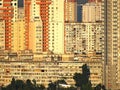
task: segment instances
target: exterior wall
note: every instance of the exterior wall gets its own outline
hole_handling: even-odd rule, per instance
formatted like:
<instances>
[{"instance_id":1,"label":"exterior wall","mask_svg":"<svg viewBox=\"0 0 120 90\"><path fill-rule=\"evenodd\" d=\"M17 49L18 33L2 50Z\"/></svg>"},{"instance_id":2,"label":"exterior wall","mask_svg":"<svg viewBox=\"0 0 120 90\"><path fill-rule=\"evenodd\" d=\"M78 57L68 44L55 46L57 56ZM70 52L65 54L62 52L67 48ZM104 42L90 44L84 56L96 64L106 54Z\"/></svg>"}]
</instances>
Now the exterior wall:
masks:
<instances>
[{"instance_id":1,"label":"exterior wall","mask_svg":"<svg viewBox=\"0 0 120 90\"><path fill-rule=\"evenodd\" d=\"M43 39L43 35L42 35L43 33L42 28L43 30L42 24L43 24L41 19L40 12L40 5L36 3L38 2L35 0L30 1L26 0L25 3L25 8L26 12L25 15L27 19L26 20L26 35L27 33L25 40L27 40L27 44L26 42L27 46L26 44L27 49L34 50L32 51L36 53L40 52L39 53L43 51L43 46L42 48L43 43L42 45ZM29 9L28 7L29 5Z\"/></svg>"},{"instance_id":2,"label":"exterior wall","mask_svg":"<svg viewBox=\"0 0 120 90\"><path fill-rule=\"evenodd\" d=\"M86 53L86 54L91 52L100 53L102 52L101 41L102 36L101 35L102 29L101 31L102 24L100 23L66 23L65 26L65 52L68 53L72 53L76 51L79 53Z\"/></svg>"},{"instance_id":3,"label":"exterior wall","mask_svg":"<svg viewBox=\"0 0 120 90\"><path fill-rule=\"evenodd\" d=\"M0 20L0 50L5 50L5 24L4 20Z\"/></svg>"},{"instance_id":4,"label":"exterior wall","mask_svg":"<svg viewBox=\"0 0 120 90\"><path fill-rule=\"evenodd\" d=\"M120 42L119 44L120 36L119 38L120 34L120 22L119 24L120 20L120 16L119 12L120 8L120 1L118 0L111 0L105 1L103 0L103 14L102 12L104 23L104 42L105 40L104 45L104 56L103 56L105 63L106 68L106 72L105 81L107 89L115 90L119 90L120 88L120 59L119 61L120 57L119 55L120 51Z\"/></svg>"},{"instance_id":5,"label":"exterior wall","mask_svg":"<svg viewBox=\"0 0 120 90\"><path fill-rule=\"evenodd\" d=\"M13 33L12 38L12 46L11 50L16 51L16 52L20 50L24 50L25 48L25 27L24 14L24 9L23 8L19 8L17 14L18 12L17 16L18 14L17 19L18 20L13 21L13 26L12 30L13 28L13 32L12 35Z\"/></svg>"},{"instance_id":6,"label":"exterior wall","mask_svg":"<svg viewBox=\"0 0 120 90\"><path fill-rule=\"evenodd\" d=\"M11 5L11 0L1 0L0 3L1 3L0 8L0 19L4 20L5 22L5 37L6 35L5 40L5 48L6 50L10 50L11 48L11 40L12 26L11 28L12 21L11 21L13 17L13 9ZM10 8L7 8L8 7ZM9 17L9 18L8 19L8 17Z\"/></svg>"},{"instance_id":7,"label":"exterior wall","mask_svg":"<svg viewBox=\"0 0 120 90\"><path fill-rule=\"evenodd\" d=\"M40 8L39 3L38 5L36 0L31 0L30 11L30 21L33 21L33 23L36 18L40 18Z\"/></svg>"},{"instance_id":8,"label":"exterior wall","mask_svg":"<svg viewBox=\"0 0 120 90\"><path fill-rule=\"evenodd\" d=\"M68 84L72 85L76 83L74 82L73 78L72 78L75 72L81 73L81 66L85 63L89 65L91 74L90 79L93 85L94 86L100 83L102 83L102 64L101 59L97 57L98 58L92 58L90 61L89 58L83 58L84 60L88 60L86 61L80 61L74 62L76 61L72 61L62 62L64 61L56 62L48 61L44 62L32 61L9 61L11 62L7 61L0 62L0 80L0 85L5 85L9 84L13 76L16 79L20 79L24 80L29 79L33 80L34 79L36 80L37 84L45 84L43 85L47 86L49 82L50 84L50 80L54 82L55 81L60 79L64 79L66 80Z\"/></svg>"},{"instance_id":9,"label":"exterior wall","mask_svg":"<svg viewBox=\"0 0 120 90\"><path fill-rule=\"evenodd\" d=\"M94 22L101 21L101 3L96 3L98 4L94 3L87 3L81 7L83 8L82 12L82 22Z\"/></svg>"},{"instance_id":10,"label":"exterior wall","mask_svg":"<svg viewBox=\"0 0 120 90\"><path fill-rule=\"evenodd\" d=\"M13 15L12 22L16 22L18 15L18 0L13 0L15 1L11 0L11 4L14 9L13 11Z\"/></svg>"},{"instance_id":11,"label":"exterior wall","mask_svg":"<svg viewBox=\"0 0 120 90\"><path fill-rule=\"evenodd\" d=\"M64 52L64 0L59 1L57 0L53 0L50 2L52 2L49 7L49 50L55 53L59 54L63 54Z\"/></svg>"},{"instance_id":12,"label":"exterior wall","mask_svg":"<svg viewBox=\"0 0 120 90\"><path fill-rule=\"evenodd\" d=\"M76 9L77 2L73 0L74 1L69 0L65 0L67 1L64 1L64 6L65 4L64 10L65 18L64 16L65 22L76 22L77 18L76 20L77 16L76 18L77 15L76 14L77 7Z\"/></svg>"},{"instance_id":13,"label":"exterior wall","mask_svg":"<svg viewBox=\"0 0 120 90\"><path fill-rule=\"evenodd\" d=\"M48 52L49 50L49 5L51 4L51 0L44 0L46 1L42 0L36 0L36 2L40 7L40 14L42 22L43 34L43 52Z\"/></svg>"},{"instance_id":14,"label":"exterior wall","mask_svg":"<svg viewBox=\"0 0 120 90\"><path fill-rule=\"evenodd\" d=\"M31 8L30 10L31 6L30 8L31 2L31 0L24 0L24 4L25 14L25 49L27 49L28 51L29 47L29 32L30 30L29 31L30 23L30 12Z\"/></svg>"},{"instance_id":15,"label":"exterior wall","mask_svg":"<svg viewBox=\"0 0 120 90\"><path fill-rule=\"evenodd\" d=\"M31 22L30 25L29 40L29 49L33 51L35 53L39 53L43 51L42 48L42 26L40 20L39 19L34 22Z\"/></svg>"},{"instance_id":16,"label":"exterior wall","mask_svg":"<svg viewBox=\"0 0 120 90\"><path fill-rule=\"evenodd\" d=\"M77 16L77 22L82 22L82 5L89 2L87 1L89 0L76 0L77 2L77 14L76 12Z\"/></svg>"}]
</instances>

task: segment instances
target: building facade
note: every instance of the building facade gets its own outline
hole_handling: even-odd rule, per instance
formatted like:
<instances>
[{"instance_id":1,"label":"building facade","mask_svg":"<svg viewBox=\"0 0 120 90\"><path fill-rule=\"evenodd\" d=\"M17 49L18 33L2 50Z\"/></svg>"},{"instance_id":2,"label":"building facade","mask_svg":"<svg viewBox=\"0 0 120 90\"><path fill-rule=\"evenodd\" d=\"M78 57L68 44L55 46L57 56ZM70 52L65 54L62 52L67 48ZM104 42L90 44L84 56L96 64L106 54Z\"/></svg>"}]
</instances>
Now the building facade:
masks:
<instances>
[{"instance_id":1,"label":"building facade","mask_svg":"<svg viewBox=\"0 0 120 90\"><path fill-rule=\"evenodd\" d=\"M65 22L76 22L77 20L77 10L76 6L77 8L77 4L76 0L65 0L64 3L64 16Z\"/></svg>"},{"instance_id":2,"label":"building facade","mask_svg":"<svg viewBox=\"0 0 120 90\"><path fill-rule=\"evenodd\" d=\"M119 45L120 46L119 42L120 38L119 36L120 34L120 29L119 31L120 25L120 17L119 13L120 7L120 1L118 0L103 0L103 13L104 29L104 54L103 58L105 62L106 68L106 73L105 71L106 75L105 78L106 82L105 80L106 86L107 88L113 90L118 90L120 89L119 85L120 86L120 71L119 67L120 69L119 63L120 65L119 58L120 49Z\"/></svg>"},{"instance_id":3,"label":"building facade","mask_svg":"<svg viewBox=\"0 0 120 90\"><path fill-rule=\"evenodd\" d=\"M0 85L8 85L13 77L16 79L26 80L28 79L32 80L35 79L37 84L44 84L46 87L50 82L50 81L54 82L54 81L62 79L65 79L66 82L71 85L74 85L75 83L73 79L73 76L75 72L81 73L82 71L82 65L86 63L90 68L90 70L91 74L90 79L92 83L93 87L97 85L98 84L103 82L102 74L103 66L101 59L102 58L98 56L94 56L90 58L88 57L85 58L81 57L80 61L45 61L31 61L30 59L25 61L1 61L0 64Z\"/></svg>"},{"instance_id":4,"label":"building facade","mask_svg":"<svg viewBox=\"0 0 120 90\"><path fill-rule=\"evenodd\" d=\"M1 25L0 30L0 50L5 50L5 24L4 20L1 19L0 22L0 27Z\"/></svg>"},{"instance_id":5,"label":"building facade","mask_svg":"<svg viewBox=\"0 0 120 90\"><path fill-rule=\"evenodd\" d=\"M102 24L100 23L65 23L65 53L72 53L77 52L83 54L81 53L85 53L87 54L93 52L98 53L102 53L102 48L101 43L102 33L101 35L102 29L101 31Z\"/></svg>"},{"instance_id":6,"label":"building facade","mask_svg":"<svg viewBox=\"0 0 120 90\"><path fill-rule=\"evenodd\" d=\"M12 25L13 12L13 8L14 8L11 4L11 0L1 0L0 3L1 3L0 6L0 11L1 13L0 18L4 20L5 24L5 48L6 50L10 50L12 46L11 44L12 44L11 40L12 41L11 37L12 39L12 28L11 23ZM8 17L9 17L9 18L8 19Z\"/></svg>"},{"instance_id":7,"label":"building facade","mask_svg":"<svg viewBox=\"0 0 120 90\"><path fill-rule=\"evenodd\" d=\"M101 21L101 3L86 3L86 4L82 6L82 22L97 22Z\"/></svg>"},{"instance_id":8,"label":"building facade","mask_svg":"<svg viewBox=\"0 0 120 90\"><path fill-rule=\"evenodd\" d=\"M54 52L52 53L63 54L64 52L64 0L59 1L57 0L53 0L50 2L52 2L49 6L49 36L48 34L49 38L49 51Z\"/></svg>"}]
</instances>

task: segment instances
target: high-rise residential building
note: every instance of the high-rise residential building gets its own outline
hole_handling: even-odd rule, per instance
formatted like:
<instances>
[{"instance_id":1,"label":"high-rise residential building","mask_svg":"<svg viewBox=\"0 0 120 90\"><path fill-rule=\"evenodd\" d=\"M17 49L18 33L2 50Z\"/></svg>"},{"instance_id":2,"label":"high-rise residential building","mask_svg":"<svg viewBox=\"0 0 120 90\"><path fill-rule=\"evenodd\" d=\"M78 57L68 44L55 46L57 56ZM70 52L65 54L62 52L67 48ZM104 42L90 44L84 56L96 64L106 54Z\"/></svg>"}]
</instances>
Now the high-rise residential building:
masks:
<instances>
[{"instance_id":1,"label":"high-rise residential building","mask_svg":"<svg viewBox=\"0 0 120 90\"><path fill-rule=\"evenodd\" d=\"M58 53L60 54L64 53L64 0L51 0L51 4L49 6L49 50L54 53Z\"/></svg>"},{"instance_id":2,"label":"high-rise residential building","mask_svg":"<svg viewBox=\"0 0 120 90\"><path fill-rule=\"evenodd\" d=\"M36 2L39 6L40 4L40 14L42 22L43 34L43 44L42 42L43 47L41 48L43 48L43 52L48 52L49 50L49 12L50 14L49 9L49 5L51 4L51 0L36 0Z\"/></svg>"},{"instance_id":3,"label":"high-rise residential building","mask_svg":"<svg viewBox=\"0 0 120 90\"><path fill-rule=\"evenodd\" d=\"M77 22L82 22L82 5L88 2L88 0L77 0L77 14L76 12L77 16Z\"/></svg>"},{"instance_id":4,"label":"high-rise residential building","mask_svg":"<svg viewBox=\"0 0 120 90\"><path fill-rule=\"evenodd\" d=\"M101 3L86 3L86 4L82 6L82 10L83 8L82 13L82 22L96 22L101 21Z\"/></svg>"},{"instance_id":5,"label":"high-rise residential building","mask_svg":"<svg viewBox=\"0 0 120 90\"><path fill-rule=\"evenodd\" d=\"M35 19L35 22L31 22L30 25L29 38L29 49L33 51L35 53L41 53L43 50L42 44L43 46L42 41L43 39L42 34L43 30L42 32L42 27L41 23L39 19Z\"/></svg>"},{"instance_id":6,"label":"high-rise residential building","mask_svg":"<svg viewBox=\"0 0 120 90\"><path fill-rule=\"evenodd\" d=\"M103 63L101 59L102 50L101 41L102 38L101 33L102 35L101 26L102 28L101 22L101 3L93 2L96 0L89 0L91 3L87 5L88 0L24 0L24 7L20 7L18 4L18 0L0 0L0 50L6 50L0 52L0 60L3 60L0 63L0 67L3 67L0 70L0 84L8 84L13 76L17 79L21 79L25 80L29 78L30 80L35 79L38 84L42 84L48 85L50 80L54 81L65 77L67 82L70 84L74 84L73 76L76 71L81 73L81 67L85 62L89 65L91 69L91 73L90 80L92 81L92 85L94 86L100 83L103 83ZM82 19L85 19L85 23L75 23L78 22L82 22ZM39 54L43 52L52 52L45 54L47 53ZM84 14L88 14L89 18ZM77 51L77 54L73 53ZM90 13L89 9L92 11Z\"/></svg>"},{"instance_id":7,"label":"high-rise residential building","mask_svg":"<svg viewBox=\"0 0 120 90\"><path fill-rule=\"evenodd\" d=\"M43 33L42 28L43 30L42 24L43 26L40 14L40 5L36 3L38 2L35 0L33 0L31 1L30 12L31 10L30 15L30 20L29 35L29 49L33 51L34 53L38 53L42 52L43 48L42 50L43 46L42 48L43 43L42 45L43 39L43 35L42 35Z\"/></svg>"},{"instance_id":8,"label":"high-rise residential building","mask_svg":"<svg viewBox=\"0 0 120 90\"><path fill-rule=\"evenodd\" d=\"M10 50L12 46L11 44L12 38L11 40L12 36L12 28L11 23L12 25L13 11L14 8L11 4L11 0L1 0L0 3L0 18L4 20L5 24L5 48L6 50Z\"/></svg>"},{"instance_id":9,"label":"high-rise residential building","mask_svg":"<svg viewBox=\"0 0 120 90\"><path fill-rule=\"evenodd\" d=\"M43 26L42 19L41 21L42 16L40 16L40 12L41 12L40 6L38 2L39 1L33 0L25 0L25 8L24 6L25 10L25 19L26 23L25 21L26 25L25 31L26 35L25 33L26 36L25 38L26 44L26 49L32 50L34 53L39 53L43 51L42 47L43 43L42 45L43 39L43 33L42 28L43 30Z\"/></svg>"},{"instance_id":10,"label":"high-rise residential building","mask_svg":"<svg viewBox=\"0 0 120 90\"><path fill-rule=\"evenodd\" d=\"M104 51L103 49L104 53L104 58L103 58L105 62L106 70L105 80L106 86L108 90L119 90L120 88L120 59L119 61L120 57L120 0L103 0L102 9L103 14L102 15L104 23L104 29L103 27L104 33Z\"/></svg>"},{"instance_id":11,"label":"high-rise residential building","mask_svg":"<svg viewBox=\"0 0 120 90\"><path fill-rule=\"evenodd\" d=\"M20 50L25 50L25 21L24 14L25 16L24 12L24 8L18 8L17 17L15 20L14 22L13 20L13 28L12 35L13 33L12 42L12 46L11 50L16 52Z\"/></svg>"},{"instance_id":12,"label":"high-rise residential building","mask_svg":"<svg viewBox=\"0 0 120 90\"><path fill-rule=\"evenodd\" d=\"M92 52L94 53L98 53L101 54L102 49L101 42L101 38L102 38L101 34L102 30L101 31L102 24L100 23L65 23L65 53L72 53L77 52L82 54L84 53L88 54Z\"/></svg>"},{"instance_id":13,"label":"high-rise residential building","mask_svg":"<svg viewBox=\"0 0 120 90\"><path fill-rule=\"evenodd\" d=\"M77 17L76 12L77 14L77 7L76 9L77 4L76 0L65 0L64 3L64 16L65 22L76 22L77 21Z\"/></svg>"},{"instance_id":14,"label":"high-rise residential building","mask_svg":"<svg viewBox=\"0 0 120 90\"><path fill-rule=\"evenodd\" d=\"M4 20L0 20L0 50L5 50L5 24Z\"/></svg>"}]
</instances>

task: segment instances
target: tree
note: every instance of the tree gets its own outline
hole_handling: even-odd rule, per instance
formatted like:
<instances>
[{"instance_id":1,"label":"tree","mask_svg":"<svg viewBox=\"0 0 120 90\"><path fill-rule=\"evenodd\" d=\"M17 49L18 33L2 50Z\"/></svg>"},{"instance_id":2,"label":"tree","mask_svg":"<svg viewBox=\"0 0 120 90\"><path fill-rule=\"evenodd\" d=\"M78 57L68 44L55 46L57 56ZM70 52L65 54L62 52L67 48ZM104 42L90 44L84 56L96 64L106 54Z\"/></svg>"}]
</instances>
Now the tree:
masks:
<instances>
[{"instance_id":1,"label":"tree","mask_svg":"<svg viewBox=\"0 0 120 90\"><path fill-rule=\"evenodd\" d=\"M67 84L65 80L58 80L54 82L56 85L63 84Z\"/></svg>"},{"instance_id":2,"label":"tree","mask_svg":"<svg viewBox=\"0 0 120 90\"><path fill-rule=\"evenodd\" d=\"M56 86L55 83L52 82L48 84L48 90L56 90Z\"/></svg>"},{"instance_id":3,"label":"tree","mask_svg":"<svg viewBox=\"0 0 120 90\"><path fill-rule=\"evenodd\" d=\"M35 86L36 86L36 80L34 78L32 81Z\"/></svg>"},{"instance_id":4,"label":"tree","mask_svg":"<svg viewBox=\"0 0 120 90\"><path fill-rule=\"evenodd\" d=\"M44 90L45 88L45 86L41 84L38 89L40 90Z\"/></svg>"},{"instance_id":5,"label":"tree","mask_svg":"<svg viewBox=\"0 0 120 90\"><path fill-rule=\"evenodd\" d=\"M90 79L89 81L90 74L90 70L88 66L86 65L88 64L84 64L82 67L82 74L78 73L75 73L73 77L73 79L74 79L76 84L75 85L75 86L80 87L81 90L92 90L92 85Z\"/></svg>"},{"instance_id":6,"label":"tree","mask_svg":"<svg viewBox=\"0 0 120 90\"><path fill-rule=\"evenodd\" d=\"M33 84L32 83L30 79L27 79L26 82L26 88L29 90L35 90L36 86Z\"/></svg>"},{"instance_id":7,"label":"tree","mask_svg":"<svg viewBox=\"0 0 120 90\"><path fill-rule=\"evenodd\" d=\"M89 81L90 74L90 70L88 66L86 65L88 64L84 64L82 67L82 80L83 78L82 82L83 84L87 84Z\"/></svg>"},{"instance_id":8,"label":"tree","mask_svg":"<svg viewBox=\"0 0 120 90\"><path fill-rule=\"evenodd\" d=\"M13 76L11 83L11 85L15 85L15 78Z\"/></svg>"},{"instance_id":9,"label":"tree","mask_svg":"<svg viewBox=\"0 0 120 90\"><path fill-rule=\"evenodd\" d=\"M101 84L99 84L93 89L96 90L106 90L105 86Z\"/></svg>"},{"instance_id":10,"label":"tree","mask_svg":"<svg viewBox=\"0 0 120 90\"><path fill-rule=\"evenodd\" d=\"M75 73L73 77L73 78L75 81L75 86L80 87L82 86L82 74L78 73Z\"/></svg>"},{"instance_id":11,"label":"tree","mask_svg":"<svg viewBox=\"0 0 120 90\"><path fill-rule=\"evenodd\" d=\"M16 82L14 77L13 76L11 83L11 89L14 90L16 89L16 85L15 87Z\"/></svg>"},{"instance_id":12,"label":"tree","mask_svg":"<svg viewBox=\"0 0 120 90\"><path fill-rule=\"evenodd\" d=\"M92 90L92 86L91 82L86 83L88 84L83 84L81 88L81 90Z\"/></svg>"},{"instance_id":13,"label":"tree","mask_svg":"<svg viewBox=\"0 0 120 90\"><path fill-rule=\"evenodd\" d=\"M31 80L28 79L28 81L27 79L25 83L23 80L15 80L15 78L12 78L11 83L5 87L2 86L1 89L4 90L44 90L45 89L44 85L40 85L40 86L37 85L35 80L34 79L32 84Z\"/></svg>"},{"instance_id":14,"label":"tree","mask_svg":"<svg viewBox=\"0 0 120 90\"><path fill-rule=\"evenodd\" d=\"M15 84L16 90L23 90L23 89L25 85L25 83L21 80L16 80Z\"/></svg>"}]
</instances>

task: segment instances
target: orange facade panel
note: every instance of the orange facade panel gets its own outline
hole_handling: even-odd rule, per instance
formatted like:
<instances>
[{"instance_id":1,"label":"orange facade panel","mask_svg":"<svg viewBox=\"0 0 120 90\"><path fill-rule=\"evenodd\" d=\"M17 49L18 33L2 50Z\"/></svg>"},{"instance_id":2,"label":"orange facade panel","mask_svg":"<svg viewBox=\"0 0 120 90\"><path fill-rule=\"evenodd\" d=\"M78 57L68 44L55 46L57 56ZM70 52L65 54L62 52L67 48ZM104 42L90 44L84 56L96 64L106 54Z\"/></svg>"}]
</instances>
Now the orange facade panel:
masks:
<instances>
[{"instance_id":1,"label":"orange facade panel","mask_svg":"<svg viewBox=\"0 0 120 90\"><path fill-rule=\"evenodd\" d=\"M6 7L10 7L10 3L4 3L3 6Z\"/></svg>"},{"instance_id":2,"label":"orange facade panel","mask_svg":"<svg viewBox=\"0 0 120 90\"><path fill-rule=\"evenodd\" d=\"M0 10L13 10L12 6L11 8L1 7Z\"/></svg>"},{"instance_id":3,"label":"orange facade panel","mask_svg":"<svg viewBox=\"0 0 120 90\"><path fill-rule=\"evenodd\" d=\"M25 41L26 49L29 49L29 28L30 24L29 26L30 20L30 7L31 1L29 0L25 0L25 21L26 25L25 28L26 32L25 35L26 43Z\"/></svg>"},{"instance_id":4,"label":"orange facade panel","mask_svg":"<svg viewBox=\"0 0 120 90\"><path fill-rule=\"evenodd\" d=\"M46 4L44 5L48 4L51 4L51 2L49 1L45 2L37 2L37 4Z\"/></svg>"},{"instance_id":5,"label":"orange facade panel","mask_svg":"<svg viewBox=\"0 0 120 90\"><path fill-rule=\"evenodd\" d=\"M3 2L11 2L13 0L3 0Z\"/></svg>"}]
</instances>

